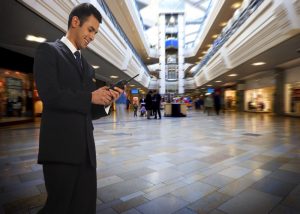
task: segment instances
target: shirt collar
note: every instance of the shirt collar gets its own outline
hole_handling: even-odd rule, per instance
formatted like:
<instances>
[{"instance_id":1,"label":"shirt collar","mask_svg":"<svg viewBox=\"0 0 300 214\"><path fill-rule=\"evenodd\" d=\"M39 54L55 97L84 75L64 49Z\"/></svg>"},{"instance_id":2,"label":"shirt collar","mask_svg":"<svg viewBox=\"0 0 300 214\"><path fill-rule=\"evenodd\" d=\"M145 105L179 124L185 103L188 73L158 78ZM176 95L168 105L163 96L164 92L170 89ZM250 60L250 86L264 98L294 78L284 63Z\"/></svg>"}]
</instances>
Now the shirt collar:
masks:
<instances>
[{"instance_id":1,"label":"shirt collar","mask_svg":"<svg viewBox=\"0 0 300 214\"><path fill-rule=\"evenodd\" d=\"M78 51L79 51L81 55L81 51L76 49L75 47L67 37L63 36L61 39L61 43L62 41L70 50L73 54L73 56L75 52Z\"/></svg>"}]
</instances>

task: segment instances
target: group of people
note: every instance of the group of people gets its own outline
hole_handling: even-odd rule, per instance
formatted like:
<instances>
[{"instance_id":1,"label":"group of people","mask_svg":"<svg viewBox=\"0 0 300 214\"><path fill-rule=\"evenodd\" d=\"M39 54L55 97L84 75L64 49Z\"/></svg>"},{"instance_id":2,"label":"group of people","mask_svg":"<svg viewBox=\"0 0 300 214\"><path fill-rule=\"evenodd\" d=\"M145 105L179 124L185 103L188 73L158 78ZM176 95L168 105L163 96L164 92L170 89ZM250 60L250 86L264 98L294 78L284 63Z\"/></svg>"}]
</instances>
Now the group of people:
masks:
<instances>
[{"instance_id":1,"label":"group of people","mask_svg":"<svg viewBox=\"0 0 300 214\"><path fill-rule=\"evenodd\" d=\"M151 91L151 90L147 93L146 97L143 96L139 101L138 103L138 100L133 100L131 105L132 105L134 116L135 117L139 116L138 115L138 111L140 111L140 116L147 116L147 119L151 119L152 116L154 116L154 119L161 119L161 96L158 91ZM129 110L128 103L128 99L125 92L123 92L120 96L115 102L116 106L116 122L120 122L126 113L125 114L126 109Z\"/></svg>"},{"instance_id":2,"label":"group of people","mask_svg":"<svg viewBox=\"0 0 300 214\"><path fill-rule=\"evenodd\" d=\"M151 116L154 116L154 119L161 119L161 112L160 108L161 104L161 96L157 90L152 91L151 90L147 93L146 98L142 98L140 101L141 107L141 116L143 116L142 112L143 104L146 111L147 119L151 119Z\"/></svg>"}]
</instances>

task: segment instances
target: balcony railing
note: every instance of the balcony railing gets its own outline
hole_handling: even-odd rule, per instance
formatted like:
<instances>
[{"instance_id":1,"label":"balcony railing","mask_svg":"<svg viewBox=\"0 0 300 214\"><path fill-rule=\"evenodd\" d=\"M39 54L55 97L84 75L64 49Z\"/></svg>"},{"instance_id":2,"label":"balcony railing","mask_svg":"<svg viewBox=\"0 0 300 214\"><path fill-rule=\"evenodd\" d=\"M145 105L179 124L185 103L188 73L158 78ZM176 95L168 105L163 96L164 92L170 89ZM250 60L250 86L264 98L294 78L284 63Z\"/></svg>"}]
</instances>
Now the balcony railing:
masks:
<instances>
[{"instance_id":1,"label":"balcony railing","mask_svg":"<svg viewBox=\"0 0 300 214\"><path fill-rule=\"evenodd\" d=\"M194 73L195 76L199 71L200 71L202 67L206 65L207 63L214 55L224 44L236 31L250 16L261 4L264 0L251 0L248 6L242 10L238 17L234 17L235 19L231 25L231 26L227 28L225 26L222 32L217 39L215 39L212 46L208 51L208 52L203 58L198 66L198 67Z\"/></svg>"},{"instance_id":2,"label":"balcony railing","mask_svg":"<svg viewBox=\"0 0 300 214\"><path fill-rule=\"evenodd\" d=\"M150 76L149 74L150 72L147 66L145 65L140 56L137 52L128 38L124 32L121 27L118 23L116 19L108 7L104 0L97 0L99 4L104 11L107 16L115 27L121 36L126 42L140 63L144 68L146 71L147 76L151 77Z\"/></svg>"}]
</instances>

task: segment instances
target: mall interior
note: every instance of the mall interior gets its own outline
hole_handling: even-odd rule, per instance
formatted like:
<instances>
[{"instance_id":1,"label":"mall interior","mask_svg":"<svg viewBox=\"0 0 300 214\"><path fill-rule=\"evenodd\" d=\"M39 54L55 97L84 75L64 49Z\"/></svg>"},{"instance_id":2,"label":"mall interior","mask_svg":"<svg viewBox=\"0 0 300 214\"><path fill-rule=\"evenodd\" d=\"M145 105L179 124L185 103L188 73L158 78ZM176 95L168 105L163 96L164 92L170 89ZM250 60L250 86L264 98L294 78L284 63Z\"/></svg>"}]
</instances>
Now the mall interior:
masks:
<instances>
[{"instance_id":1,"label":"mall interior","mask_svg":"<svg viewBox=\"0 0 300 214\"><path fill-rule=\"evenodd\" d=\"M66 34L68 16L73 7L82 2L92 3L102 14L102 22L94 40L82 54L95 71L97 87L108 86L120 80L138 76L127 84L128 108L120 120L116 111L116 104L111 105L112 111L110 115L93 121L97 160L97 214L184 214L207 213L220 214L229 213L300 213L300 15L300 0L67 0L63 1L47 0L7 0L0 2L1 29L0 44L0 213L37 213L44 205L47 197L41 165L37 164L40 124L43 108L33 76L33 68L35 52L40 43L56 41ZM161 120L147 119L141 112L141 101L151 90L161 94ZM207 97L218 98L221 105L220 115L204 107ZM138 106L138 117L132 115L135 102Z\"/></svg>"}]
</instances>

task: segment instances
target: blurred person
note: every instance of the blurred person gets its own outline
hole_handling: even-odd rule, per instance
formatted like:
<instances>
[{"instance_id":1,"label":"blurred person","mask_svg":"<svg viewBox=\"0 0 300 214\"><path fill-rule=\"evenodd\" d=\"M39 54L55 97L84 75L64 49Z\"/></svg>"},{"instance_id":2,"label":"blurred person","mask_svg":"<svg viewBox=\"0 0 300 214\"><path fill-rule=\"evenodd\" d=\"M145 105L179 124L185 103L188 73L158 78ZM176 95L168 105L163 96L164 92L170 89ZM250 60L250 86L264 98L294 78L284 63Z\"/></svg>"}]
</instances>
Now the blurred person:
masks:
<instances>
[{"instance_id":1,"label":"blurred person","mask_svg":"<svg viewBox=\"0 0 300 214\"><path fill-rule=\"evenodd\" d=\"M116 106L116 122L118 123L122 123L120 122L124 121L126 113L127 105L127 100L128 100L126 95L125 90L115 102Z\"/></svg>"},{"instance_id":2,"label":"blurred person","mask_svg":"<svg viewBox=\"0 0 300 214\"><path fill-rule=\"evenodd\" d=\"M145 101L145 106L147 113L147 119L150 119L151 114L153 106L152 99L152 92L151 90L147 93Z\"/></svg>"},{"instance_id":3,"label":"blurred person","mask_svg":"<svg viewBox=\"0 0 300 214\"><path fill-rule=\"evenodd\" d=\"M143 117L146 113L147 111L144 105L142 105L140 109L140 116L142 116Z\"/></svg>"},{"instance_id":4,"label":"blurred person","mask_svg":"<svg viewBox=\"0 0 300 214\"><path fill-rule=\"evenodd\" d=\"M146 105L145 97L143 95L142 97L139 102L140 102L140 116L144 116L144 115L146 111L145 105ZM143 112L142 110L143 108Z\"/></svg>"},{"instance_id":5,"label":"blurred person","mask_svg":"<svg viewBox=\"0 0 300 214\"><path fill-rule=\"evenodd\" d=\"M213 96L212 94L208 94L205 99L204 102L205 112L206 110L208 117L210 114L211 110L213 110L214 106L214 102L212 96Z\"/></svg>"},{"instance_id":6,"label":"blurred person","mask_svg":"<svg viewBox=\"0 0 300 214\"><path fill-rule=\"evenodd\" d=\"M154 97L153 101L154 100L153 104L154 118L157 119L157 114L160 120L161 118L161 112L160 108L161 102L161 96L158 91L155 91L153 97Z\"/></svg>"},{"instance_id":7,"label":"blurred person","mask_svg":"<svg viewBox=\"0 0 300 214\"><path fill-rule=\"evenodd\" d=\"M221 102L220 93L217 91L216 91L213 97L214 99L214 106L216 114L217 115L219 115L221 107Z\"/></svg>"},{"instance_id":8,"label":"blurred person","mask_svg":"<svg viewBox=\"0 0 300 214\"><path fill-rule=\"evenodd\" d=\"M134 116L135 117L137 117L138 105L139 104L135 103L133 104Z\"/></svg>"},{"instance_id":9,"label":"blurred person","mask_svg":"<svg viewBox=\"0 0 300 214\"><path fill-rule=\"evenodd\" d=\"M38 91L43 104L43 110L40 131L38 163L43 165L43 170L46 188L48 196L45 206L37 213L54 214L96 214L96 190L97 186L96 163L96 154L93 133L93 128L92 119L97 119L108 114L109 107L115 99L124 91L116 87L112 90L105 86L97 89L95 83L95 71L81 55L80 50L85 49L94 38L98 30L102 17L98 10L91 4L84 3L76 6L71 12L68 21L68 29L66 35L59 40L49 43L43 43L37 48L34 64L34 75Z\"/></svg>"}]
</instances>

